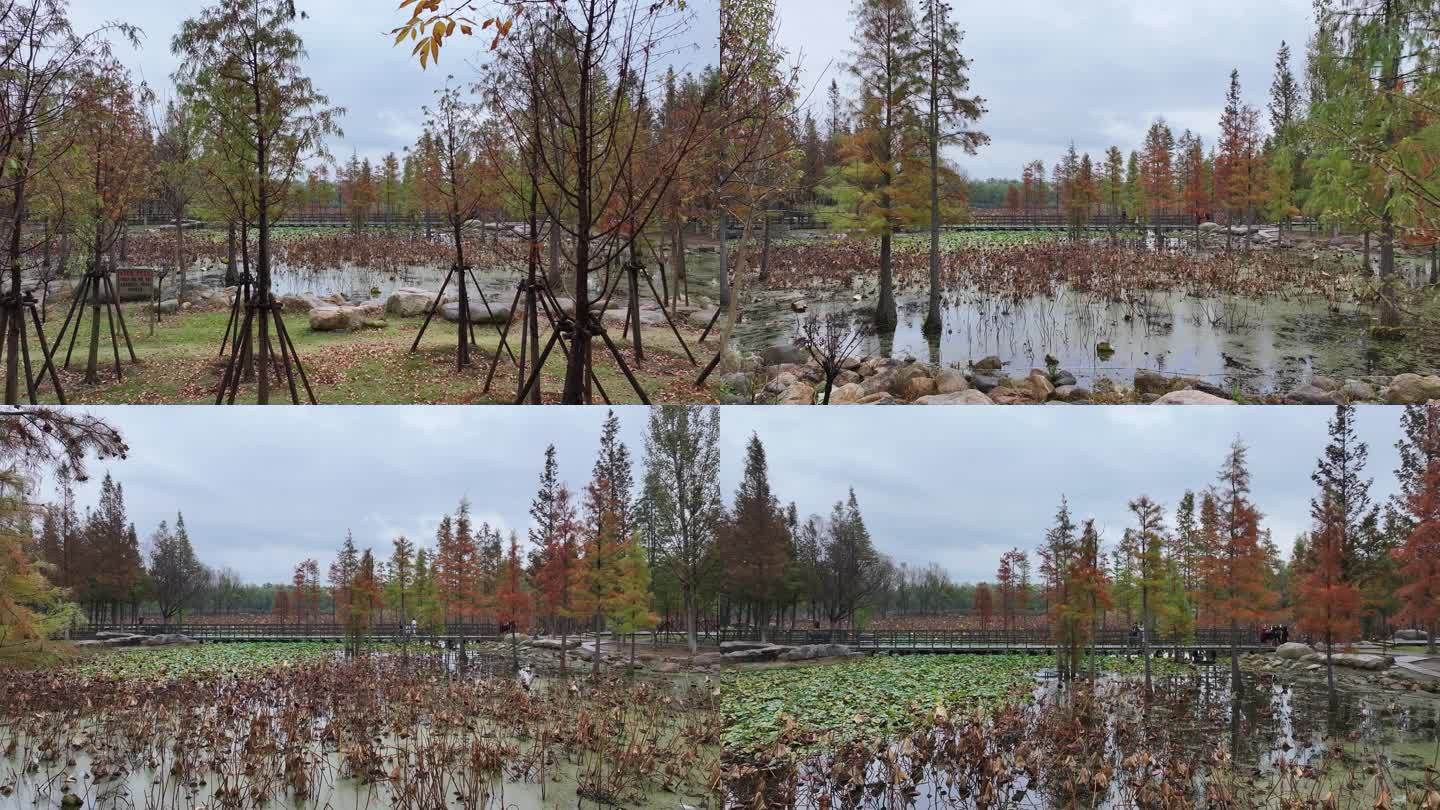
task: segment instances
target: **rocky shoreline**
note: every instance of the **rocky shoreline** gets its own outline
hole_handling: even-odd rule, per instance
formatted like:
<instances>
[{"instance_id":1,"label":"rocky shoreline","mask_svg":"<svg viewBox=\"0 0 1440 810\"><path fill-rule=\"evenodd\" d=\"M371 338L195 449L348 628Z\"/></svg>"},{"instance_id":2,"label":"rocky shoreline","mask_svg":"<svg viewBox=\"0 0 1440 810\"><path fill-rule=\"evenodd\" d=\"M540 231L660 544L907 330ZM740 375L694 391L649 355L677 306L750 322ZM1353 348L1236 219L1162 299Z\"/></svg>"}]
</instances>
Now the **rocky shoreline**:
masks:
<instances>
[{"instance_id":1,"label":"rocky shoreline","mask_svg":"<svg viewBox=\"0 0 1440 810\"><path fill-rule=\"evenodd\" d=\"M1411 659L1423 659L1423 656L1399 656L1372 644L1361 644L1342 651L1337 648L1331 655L1338 684L1403 692L1440 694L1440 667L1432 677L1417 667L1409 665ZM1305 644L1293 642L1281 645L1274 653L1255 653L1242 656L1241 663L1246 670L1306 678L1326 678L1327 657L1323 649L1317 649Z\"/></svg>"},{"instance_id":2,"label":"rocky shoreline","mask_svg":"<svg viewBox=\"0 0 1440 810\"><path fill-rule=\"evenodd\" d=\"M843 359L830 396L830 404L1004 405L1078 404L1236 405L1236 393L1203 380L1140 369L1127 382L1100 377L1091 389L1079 385L1075 374L1061 368L1031 369L1023 375L1007 373L999 357L990 356L967 366L941 366L922 363L914 358L870 356ZM746 370L717 377L712 385L721 404L814 404L823 401L825 376L819 364L798 346L773 346L745 362ZM1317 375L1287 392L1246 400L1258 404L1336 405L1350 403L1420 404L1440 398L1440 375L1403 374L1340 379Z\"/></svg>"}]
</instances>

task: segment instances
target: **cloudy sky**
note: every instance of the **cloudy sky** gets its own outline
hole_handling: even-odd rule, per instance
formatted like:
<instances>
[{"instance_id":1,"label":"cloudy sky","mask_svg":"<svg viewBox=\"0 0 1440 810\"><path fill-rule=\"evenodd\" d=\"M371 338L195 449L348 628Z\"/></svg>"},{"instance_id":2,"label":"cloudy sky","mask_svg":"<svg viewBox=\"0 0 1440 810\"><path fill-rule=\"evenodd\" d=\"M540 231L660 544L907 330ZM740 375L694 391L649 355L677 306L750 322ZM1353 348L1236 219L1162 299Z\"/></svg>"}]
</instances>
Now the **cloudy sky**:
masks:
<instances>
[{"instance_id":1,"label":"cloudy sky","mask_svg":"<svg viewBox=\"0 0 1440 810\"><path fill-rule=\"evenodd\" d=\"M408 11L398 11L399 0L297 0L297 7L309 17L295 24L310 56L306 71L319 91L348 111L341 124L345 137L330 144L332 154L343 160L353 151L374 158L414 143L419 134L419 111L452 74L460 84L476 79L476 65L487 58L488 38L459 39L445 45L440 65L423 72L410 55L410 46L393 46L389 32L408 19ZM182 21L211 4L203 0L70 0L73 24L79 31L89 31L108 21L119 20L139 26L145 35L141 48L119 47L117 53L137 79L146 80L162 102L173 94L171 76L179 64L169 46ZM718 0L689 0L689 32L670 43L662 58L666 63L696 71L717 61ZM443 5L447 10L457 4L447 1Z\"/></svg>"},{"instance_id":2,"label":"cloudy sky","mask_svg":"<svg viewBox=\"0 0 1440 810\"><path fill-rule=\"evenodd\" d=\"M1326 424L1334 410L1316 407L1157 408L1151 407L1052 408L725 408L722 419L722 483L727 499L732 497L743 470L745 444L754 431L766 447L774 491L782 501L795 501L802 515L823 514L853 486L876 546L899 562L921 565L937 561L959 581L992 580L1001 553L1014 546L1033 551L1049 526L1063 494L1077 519L1094 518L1108 543L1117 541L1130 523L1127 502L1145 493L1171 511L1186 489L1200 490L1213 482L1229 444L1238 434L1248 446L1255 499L1278 545L1288 554L1295 535L1309 527L1309 500L1315 492L1310 475L1327 439ZM1393 493L1400 408L1361 408L1358 423L1359 437L1369 444L1373 496L1378 502Z\"/></svg>"},{"instance_id":3,"label":"cloudy sky","mask_svg":"<svg viewBox=\"0 0 1440 810\"><path fill-rule=\"evenodd\" d=\"M986 99L989 111L981 127L993 140L977 157L961 157L961 166L973 177L1016 177L1023 162L1041 158L1049 167L1074 139L1078 149L1099 156L1112 143L1127 151L1139 146L1154 117L1165 116L1177 133L1188 127L1213 144L1231 68L1239 68L1246 101L1264 110L1275 57L1282 39L1291 43L1296 76L1301 75L1305 45L1312 28L1312 0L1211 0L1201 3L1157 2L1153 0L1093 0L1083 3L1049 0L1000 3L953 0L954 18L966 33L964 53L973 59L972 89ZM823 120L825 89L832 78L848 83L843 64L852 50L850 0L779 0L782 44L805 70L805 84L818 120Z\"/></svg>"},{"instance_id":4,"label":"cloudy sky","mask_svg":"<svg viewBox=\"0 0 1440 810\"><path fill-rule=\"evenodd\" d=\"M467 497L477 518L524 535L547 443L555 443L562 477L576 491L588 482L606 412L605 408L334 407L135 407L92 408L119 429L132 450L127 459L92 464L91 479L76 496L82 506L94 504L99 482L107 470L123 485L128 512L144 542L162 519L173 523L177 511L183 512L190 537L203 561L214 567L232 567L249 581L287 581L296 562L312 556L326 566L350 529L359 546L386 547L398 533L432 546L437 520ZM623 440L636 458L642 457L647 414L643 407L618 408Z\"/></svg>"}]
</instances>

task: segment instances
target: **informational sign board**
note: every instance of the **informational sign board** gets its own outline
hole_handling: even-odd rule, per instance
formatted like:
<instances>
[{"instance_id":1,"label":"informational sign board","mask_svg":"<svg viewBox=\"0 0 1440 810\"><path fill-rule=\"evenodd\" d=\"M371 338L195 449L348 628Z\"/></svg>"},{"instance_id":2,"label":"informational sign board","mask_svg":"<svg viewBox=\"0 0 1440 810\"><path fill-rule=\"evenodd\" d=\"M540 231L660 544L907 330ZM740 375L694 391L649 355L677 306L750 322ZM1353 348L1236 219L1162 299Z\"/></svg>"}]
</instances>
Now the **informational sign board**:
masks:
<instances>
[{"instance_id":1,"label":"informational sign board","mask_svg":"<svg viewBox=\"0 0 1440 810\"><path fill-rule=\"evenodd\" d=\"M115 270L114 279L118 295L121 301L146 301L153 300L155 271L153 268L123 268Z\"/></svg>"}]
</instances>

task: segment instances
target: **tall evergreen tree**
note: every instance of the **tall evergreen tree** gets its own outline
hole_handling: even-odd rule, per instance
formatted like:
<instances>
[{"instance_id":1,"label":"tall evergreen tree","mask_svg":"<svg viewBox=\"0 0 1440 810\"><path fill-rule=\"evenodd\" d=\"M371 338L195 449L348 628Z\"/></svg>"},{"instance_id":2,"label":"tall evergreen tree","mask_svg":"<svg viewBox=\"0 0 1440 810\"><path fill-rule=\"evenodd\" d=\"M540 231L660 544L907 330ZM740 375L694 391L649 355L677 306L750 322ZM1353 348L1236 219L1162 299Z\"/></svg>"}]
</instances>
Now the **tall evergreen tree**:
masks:
<instances>
[{"instance_id":1,"label":"tall evergreen tree","mask_svg":"<svg viewBox=\"0 0 1440 810\"><path fill-rule=\"evenodd\" d=\"M883 332L893 331L898 322L894 292L892 245L893 232L909 218L903 206L902 176L901 161L909 162L913 168L921 129L914 110L920 87L918 72L917 26L909 0L855 0L853 46L849 69L860 85L854 132L846 144L846 178L858 193L855 209L859 212L863 229L880 240L879 290L874 317L876 328Z\"/></svg>"},{"instance_id":2,"label":"tall evergreen tree","mask_svg":"<svg viewBox=\"0 0 1440 810\"><path fill-rule=\"evenodd\" d=\"M790 563L790 537L778 500L771 490L764 447L757 434L753 434L747 446L744 470L718 549L726 567L731 590L736 599L748 607L751 623L759 628L762 641L766 640L769 626L778 613L784 591L786 576Z\"/></svg>"},{"instance_id":3,"label":"tall evergreen tree","mask_svg":"<svg viewBox=\"0 0 1440 810\"><path fill-rule=\"evenodd\" d=\"M922 329L925 335L932 338L941 335L943 324L940 308L941 150L945 145L957 145L967 154L975 154L989 140L987 135L971 127L985 112L984 99L969 94L969 61L960 51L963 34L951 18L951 7L946 0L920 0L921 19L916 43L919 53L921 92L926 109L926 136L929 165L929 227L930 231L929 286L927 313Z\"/></svg>"}]
</instances>

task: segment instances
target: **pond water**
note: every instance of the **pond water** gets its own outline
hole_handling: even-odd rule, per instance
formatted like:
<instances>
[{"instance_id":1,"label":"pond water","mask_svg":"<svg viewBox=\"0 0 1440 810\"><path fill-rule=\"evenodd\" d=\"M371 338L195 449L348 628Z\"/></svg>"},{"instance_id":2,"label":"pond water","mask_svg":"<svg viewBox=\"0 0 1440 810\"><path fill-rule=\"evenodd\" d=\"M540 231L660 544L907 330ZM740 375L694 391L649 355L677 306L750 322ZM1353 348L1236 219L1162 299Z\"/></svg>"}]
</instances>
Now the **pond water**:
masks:
<instances>
[{"instance_id":1,"label":"pond water","mask_svg":"<svg viewBox=\"0 0 1440 810\"><path fill-rule=\"evenodd\" d=\"M445 279L448 268L435 266L415 266L397 270L381 270L354 265L325 269L298 268L280 264L272 270L272 286L276 295L309 293L319 296L338 294L355 303L379 296L387 296L396 289L410 286L437 291ZM509 305L524 274L523 267L475 268L474 275L491 304ZM687 254L687 271L690 295L713 299L718 289L718 257L712 252L695 252ZM224 285L224 267L203 267L188 271L185 284L219 288ZM644 299L652 297L647 287L641 286ZM172 290L176 280L168 277L165 285ZM617 295L623 295L626 287L622 279ZM661 281L657 275L654 279L658 289Z\"/></svg>"},{"instance_id":2,"label":"pond water","mask_svg":"<svg viewBox=\"0 0 1440 810\"><path fill-rule=\"evenodd\" d=\"M413 725L389 725L366 743L373 753L347 760L359 744L354 729L320 705L303 707L298 715L280 704L258 701L251 711L258 718L247 734L235 733L246 726L227 717L228 710L190 712L176 723L213 728L213 736L200 734L204 750L187 750L181 739L159 738L137 747L127 722L95 705L68 717L60 739L47 743L15 732L0 720L0 808L59 808L65 790L82 797L83 807L110 810L218 810L222 808L374 808L463 808L467 810L596 810L620 806L640 810L719 810L718 799L691 785L673 792L653 787L617 806L580 795L581 783L613 770L619 746L610 746L606 755L570 753L553 740L546 746L532 724L479 714L471 716L461 736L432 732L433 712L453 712L458 706L415 706ZM435 678L514 678L510 657L479 650L466 655L411 649L407 659L398 653L371 654L376 659ZM684 675L646 677L674 707L693 707L702 679ZM542 672L527 689L531 697L580 688L589 666L580 674L572 667L570 685ZM656 730L644 731L646 711L638 708L622 717L615 728L635 729L635 745L645 749ZM678 739L681 726L673 717L660 728L660 739ZM127 742L106 746L107 729L123 729ZM355 762L374 762L368 775L355 772ZM299 733L308 741L298 746L285 742L286 736ZM268 797L249 794L254 784L265 784ZM45 756L40 751L58 741L58 756ZM308 787L294 791L297 779Z\"/></svg>"},{"instance_id":3,"label":"pond water","mask_svg":"<svg viewBox=\"0 0 1440 810\"><path fill-rule=\"evenodd\" d=\"M1090 761L1072 748L1061 780L1103 761L1114 769L1108 786L1087 795L1082 806L1107 810L1134 807L1135 797L1125 784L1137 784L1182 760L1192 766L1194 790L1203 791L1217 751L1233 757L1243 807L1272 806L1266 797L1335 794L1334 807L1374 807L1377 773L1395 794L1434 783L1440 764L1440 700L1355 688L1340 691L1338 705L1330 710L1323 683L1288 683L1246 673L1240 701L1232 704L1228 668L1221 667L1156 678L1155 700L1144 708L1134 677L1105 676L1098 690L1103 713L1090 721L1100 727L1100 760ZM876 761L866 770L864 799L845 806L899 808L973 808L979 806L958 787L966 778L951 765L903 763L915 785L884 785L889 772ZM860 796L840 789L826 777L845 770L823 754L806 762L796 774L794 802L778 802L776 806L824 807L823 794ZM1023 744L1045 745L1041 721L1045 712L1068 714L1071 695L1051 673L1038 673ZM1030 784L1022 774L1007 785L1009 807L1042 808L1067 805L1048 779L1055 773L1041 768L1041 780ZM963 735L940 742L936 761L965 749ZM893 742L887 757L915 755L915 741ZM995 742L990 752L1013 750L1017 740ZM1137 765L1136 753L1155 751L1149 765Z\"/></svg>"},{"instance_id":4,"label":"pond water","mask_svg":"<svg viewBox=\"0 0 1440 810\"><path fill-rule=\"evenodd\" d=\"M1023 377L1032 368L1046 368L1049 357L1087 388L1102 376L1127 385L1138 368L1197 378L1224 388L1258 394L1289 389L1318 373L1343 379L1410 372L1433 373L1440 368L1440 358L1419 356L1419 349L1371 340L1368 331L1374 320L1373 309L1298 293L1261 299L1237 295L1193 297L1179 291L1139 292L1122 302L1060 286L1055 293L1015 300L970 289L948 289L942 298L945 332L934 341L921 334L928 300L924 289L897 289L898 326L894 333L871 335L856 353L914 357L931 364L964 366L994 354L1002 360L1007 374ZM791 313L791 302L805 300L809 313L852 312L858 323L868 323L875 303L874 279L857 275L849 289L793 291L760 290L746 294L745 319L734 331L740 349L751 353L794 339L802 315ZM1403 269L1407 282L1423 278L1425 267L1413 262ZM1103 341L1112 351L1099 351Z\"/></svg>"}]
</instances>

